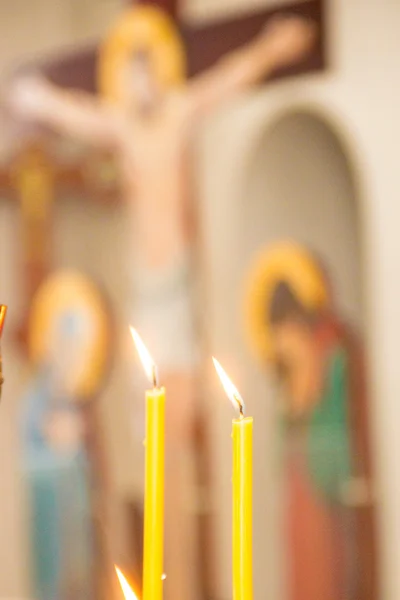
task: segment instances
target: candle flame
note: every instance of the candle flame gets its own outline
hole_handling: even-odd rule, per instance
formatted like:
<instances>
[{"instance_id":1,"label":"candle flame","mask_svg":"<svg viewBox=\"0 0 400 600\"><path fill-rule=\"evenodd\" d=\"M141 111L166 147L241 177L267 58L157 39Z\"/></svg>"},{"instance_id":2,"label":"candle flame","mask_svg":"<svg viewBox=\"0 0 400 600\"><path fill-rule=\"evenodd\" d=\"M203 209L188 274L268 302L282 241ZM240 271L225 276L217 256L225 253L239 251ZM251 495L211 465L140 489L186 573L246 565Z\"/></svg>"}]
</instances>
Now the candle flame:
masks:
<instances>
[{"instance_id":1,"label":"candle flame","mask_svg":"<svg viewBox=\"0 0 400 600\"><path fill-rule=\"evenodd\" d=\"M235 408L239 409L240 416L243 417L245 412L245 405L243 400L240 394L235 386L230 379L225 371L222 367L218 360L213 357L213 362L218 375L225 391Z\"/></svg>"},{"instance_id":2,"label":"candle flame","mask_svg":"<svg viewBox=\"0 0 400 600\"><path fill-rule=\"evenodd\" d=\"M116 565L115 568L124 596L125 600L138 600L137 597L131 588L122 572L120 570Z\"/></svg>"},{"instance_id":3,"label":"candle flame","mask_svg":"<svg viewBox=\"0 0 400 600\"><path fill-rule=\"evenodd\" d=\"M141 338L135 329L131 325L130 329L132 337L145 371L148 378L155 387L159 386L158 385L157 368L149 352Z\"/></svg>"},{"instance_id":4,"label":"candle flame","mask_svg":"<svg viewBox=\"0 0 400 600\"><path fill-rule=\"evenodd\" d=\"M7 310L7 306L3 305L0 305L0 339L2 334L5 320Z\"/></svg>"}]
</instances>

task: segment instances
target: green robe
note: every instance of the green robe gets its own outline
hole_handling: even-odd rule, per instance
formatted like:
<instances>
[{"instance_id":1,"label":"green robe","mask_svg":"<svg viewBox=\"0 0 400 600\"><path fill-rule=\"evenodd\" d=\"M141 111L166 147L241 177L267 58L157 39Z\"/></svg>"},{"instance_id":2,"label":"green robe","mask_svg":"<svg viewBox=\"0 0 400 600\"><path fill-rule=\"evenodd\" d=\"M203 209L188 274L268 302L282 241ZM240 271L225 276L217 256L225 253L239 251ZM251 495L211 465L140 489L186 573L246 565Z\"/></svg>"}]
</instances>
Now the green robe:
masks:
<instances>
[{"instance_id":1,"label":"green robe","mask_svg":"<svg viewBox=\"0 0 400 600\"><path fill-rule=\"evenodd\" d=\"M310 415L306 445L306 457L312 481L317 491L322 494L329 503L340 503L341 492L345 483L350 479L352 472L349 413L349 381L347 353L343 347L337 346L332 353L329 359L324 389L320 401Z\"/></svg>"},{"instance_id":2,"label":"green robe","mask_svg":"<svg viewBox=\"0 0 400 600\"><path fill-rule=\"evenodd\" d=\"M343 502L343 490L352 475L351 436L350 428L348 355L345 348L338 344L332 350L328 358L323 388L317 405L307 414L299 419L286 420L284 436L288 490L287 517L290 568L294 579L290 581L291 595L294 600L321 600L321 597L338 600L353 598L357 577L357 554L355 545L353 512ZM314 587L309 583L315 576L319 582ZM316 540L315 546L310 547L308 539Z\"/></svg>"}]
</instances>

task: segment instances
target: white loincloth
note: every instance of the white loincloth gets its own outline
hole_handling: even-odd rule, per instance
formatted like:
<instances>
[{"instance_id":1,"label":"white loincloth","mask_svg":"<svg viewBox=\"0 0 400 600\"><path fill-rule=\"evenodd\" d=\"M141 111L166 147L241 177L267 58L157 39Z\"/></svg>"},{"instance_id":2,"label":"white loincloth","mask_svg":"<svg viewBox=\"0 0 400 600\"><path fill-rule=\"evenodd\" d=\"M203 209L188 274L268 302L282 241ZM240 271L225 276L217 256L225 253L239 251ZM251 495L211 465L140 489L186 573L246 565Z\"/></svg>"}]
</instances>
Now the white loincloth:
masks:
<instances>
[{"instance_id":1,"label":"white loincloth","mask_svg":"<svg viewBox=\"0 0 400 600\"><path fill-rule=\"evenodd\" d=\"M135 268L134 273L134 299L133 326L139 333L159 368L162 372L185 370L190 370L197 364L199 355L197 344L193 302L193 275L190 268L190 262L186 257L161 270L155 270Z\"/></svg>"}]
</instances>

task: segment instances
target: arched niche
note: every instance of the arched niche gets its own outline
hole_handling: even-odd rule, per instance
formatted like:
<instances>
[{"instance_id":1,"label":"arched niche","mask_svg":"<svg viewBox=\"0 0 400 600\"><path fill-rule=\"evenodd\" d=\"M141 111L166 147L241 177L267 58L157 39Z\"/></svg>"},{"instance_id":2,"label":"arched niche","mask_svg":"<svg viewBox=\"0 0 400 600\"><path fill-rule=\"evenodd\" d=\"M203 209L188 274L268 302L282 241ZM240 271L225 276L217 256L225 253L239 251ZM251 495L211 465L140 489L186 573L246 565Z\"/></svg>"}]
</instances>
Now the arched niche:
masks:
<instances>
[{"instance_id":1,"label":"arched niche","mask_svg":"<svg viewBox=\"0 0 400 600\"><path fill-rule=\"evenodd\" d=\"M214 205L210 211L219 222L218 229L209 218L213 262L209 260L209 293L211 301L210 340L214 351L218 353L247 399L248 411L255 419L254 458L254 583L257 597L285 598L284 565L281 543L281 515L274 404L275 394L273 381L252 355L245 342L243 315L243 292L246 275L254 257L262 247L276 240L292 238L314 250L326 266L330 277L338 311L363 338L365 325L363 231L362 201L357 168L352 154L335 124L318 110L296 107L266 117L264 126L249 133L246 142L240 141L242 153L230 154L219 162L220 181L210 188L210 200L214 191ZM215 421L212 425L215 462L214 492L216 533L218 551L219 583L218 597L225 599L230 595L230 512L226 509L230 502L231 485L230 480L231 447L226 442L232 414L231 407L216 405L215 384L211 384Z\"/></svg>"},{"instance_id":2,"label":"arched niche","mask_svg":"<svg viewBox=\"0 0 400 600\"><path fill-rule=\"evenodd\" d=\"M328 268L339 310L360 330L363 322L363 294L362 219L357 176L352 156L335 127L319 113L304 109L296 109L279 115L256 140L247 158L247 171L244 176L241 239L247 257L260 246L282 238L292 238L314 250Z\"/></svg>"}]
</instances>

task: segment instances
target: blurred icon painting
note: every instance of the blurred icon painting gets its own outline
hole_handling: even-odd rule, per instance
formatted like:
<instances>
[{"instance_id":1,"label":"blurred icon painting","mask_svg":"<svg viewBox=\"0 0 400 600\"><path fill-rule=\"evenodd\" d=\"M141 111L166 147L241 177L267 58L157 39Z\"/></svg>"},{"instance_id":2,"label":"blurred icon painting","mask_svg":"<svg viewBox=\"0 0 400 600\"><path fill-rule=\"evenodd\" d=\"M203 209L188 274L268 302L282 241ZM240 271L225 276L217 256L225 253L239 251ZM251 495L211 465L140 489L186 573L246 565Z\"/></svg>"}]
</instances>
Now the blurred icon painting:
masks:
<instances>
[{"instance_id":1,"label":"blurred icon painting","mask_svg":"<svg viewBox=\"0 0 400 600\"><path fill-rule=\"evenodd\" d=\"M100 499L104 502L104 490L100 488L97 457L98 449L93 448L93 406L94 398L103 381L108 359L109 333L108 317L102 297L94 285L81 274L67 271L56 273L43 283L33 300L29 331L33 373L23 399L22 425L23 467L26 476L29 502L32 576L36 597L46 600L75 598L85 600L97 597L96 587L107 572L104 565L106 549L101 544L102 528L107 524L97 522L94 515L101 515Z\"/></svg>"},{"instance_id":2,"label":"blurred icon painting","mask_svg":"<svg viewBox=\"0 0 400 600\"><path fill-rule=\"evenodd\" d=\"M293 242L278 242L266 248L256 259L251 273L248 294L248 321L249 339L259 359L270 365L275 373L280 387L280 406L283 453L286 555L288 564L290 600L344 600L352 597L369 600L375 597L376 583L376 543L374 525L375 514L364 379L360 345L336 312L325 272L312 253L302 246Z\"/></svg>"}]
</instances>

